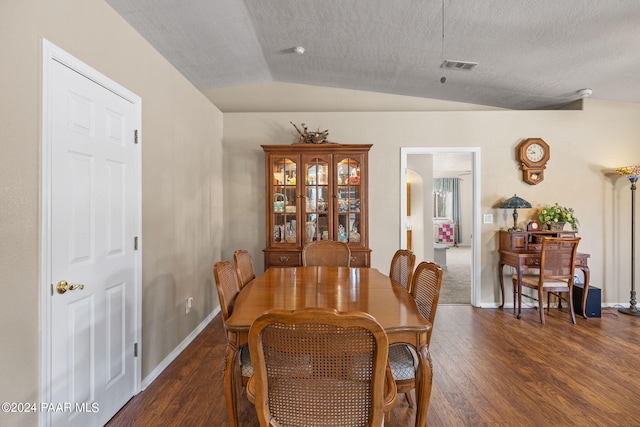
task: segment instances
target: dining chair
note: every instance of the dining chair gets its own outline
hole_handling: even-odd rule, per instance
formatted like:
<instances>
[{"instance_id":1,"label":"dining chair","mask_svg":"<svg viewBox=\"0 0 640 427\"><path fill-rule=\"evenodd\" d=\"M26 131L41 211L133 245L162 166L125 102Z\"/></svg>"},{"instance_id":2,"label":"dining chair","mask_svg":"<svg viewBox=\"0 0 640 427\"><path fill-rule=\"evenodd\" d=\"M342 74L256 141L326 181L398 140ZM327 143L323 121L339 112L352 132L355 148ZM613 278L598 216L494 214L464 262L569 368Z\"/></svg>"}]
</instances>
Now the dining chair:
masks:
<instances>
[{"instance_id":1,"label":"dining chair","mask_svg":"<svg viewBox=\"0 0 640 427\"><path fill-rule=\"evenodd\" d=\"M427 346L429 345L433 329L443 276L443 270L438 264L431 262L421 262L415 269L409 289L422 316L431 323L432 328L427 334ZM404 393L410 407L415 406L410 393L415 387L415 378L418 361L414 348L404 344L391 345L389 351L389 358L392 374L395 380L398 394Z\"/></svg>"},{"instance_id":2,"label":"dining chair","mask_svg":"<svg viewBox=\"0 0 640 427\"><path fill-rule=\"evenodd\" d=\"M312 241L305 245L302 252L302 256L303 266L339 266L350 267L351 253L347 244L342 242L329 240Z\"/></svg>"},{"instance_id":3,"label":"dining chair","mask_svg":"<svg viewBox=\"0 0 640 427\"><path fill-rule=\"evenodd\" d=\"M236 250L233 255L234 255L234 264L235 268L238 278L239 287L242 288L249 282L255 278L255 272L251 256L248 251L244 250Z\"/></svg>"},{"instance_id":4,"label":"dining chair","mask_svg":"<svg viewBox=\"0 0 640 427\"><path fill-rule=\"evenodd\" d=\"M213 272L218 294L223 323L225 324L232 313L235 301L240 289L237 274L232 264L228 261L219 261L214 264ZM254 374L249 349L247 345L240 347L240 366L243 384L245 387L250 377Z\"/></svg>"},{"instance_id":5,"label":"dining chair","mask_svg":"<svg viewBox=\"0 0 640 427\"><path fill-rule=\"evenodd\" d=\"M542 237L542 243L539 268L538 272L522 274L521 285L538 291L537 297L539 308L541 324L545 325L544 310L544 293L547 292L547 305L550 309L550 294L555 295L561 301L565 299L568 304L572 323L576 324L575 316L572 299L576 254L580 238ZM522 294L518 295L518 276L514 274L512 278L514 296L518 296L518 304L521 305ZM562 294L568 294L566 299Z\"/></svg>"},{"instance_id":6,"label":"dining chair","mask_svg":"<svg viewBox=\"0 0 640 427\"><path fill-rule=\"evenodd\" d=\"M415 265L416 255L410 250L400 249L395 252L391 262L389 276L408 290L411 281Z\"/></svg>"},{"instance_id":7,"label":"dining chair","mask_svg":"<svg viewBox=\"0 0 640 427\"><path fill-rule=\"evenodd\" d=\"M261 426L381 426L385 411L390 411L396 399L396 388L388 364L388 338L380 324L369 314L361 312L341 312L327 308L306 308L294 311L274 310L263 313L253 323L249 332L249 346L254 359L254 374L247 387L247 395L255 406Z\"/></svg>"}]
</instances>

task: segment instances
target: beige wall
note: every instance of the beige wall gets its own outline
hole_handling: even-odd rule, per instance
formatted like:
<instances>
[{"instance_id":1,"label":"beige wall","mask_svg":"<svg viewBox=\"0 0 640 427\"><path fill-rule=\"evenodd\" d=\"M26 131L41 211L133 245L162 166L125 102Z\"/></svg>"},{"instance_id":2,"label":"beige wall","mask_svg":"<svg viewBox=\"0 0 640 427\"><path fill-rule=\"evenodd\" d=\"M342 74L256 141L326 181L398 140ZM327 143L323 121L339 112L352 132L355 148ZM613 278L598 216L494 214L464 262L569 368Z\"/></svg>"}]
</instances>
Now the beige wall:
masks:
<instances>
[{"instance_id":1,"label":"beige wall","mask_svg":"<svg viewBox=\"0 0 640 427\"><path fill-rule=\"evenodd\" d=\"M0 27L0 94L0 146L0 286L3 296L0 300L0 379L0 400L12 402L39 402L40 266L39 254L40 158L41 38L45 38L138 95L142 98L143 255L142 376L146 376L210 313L218 307L211 271L212 260L220 258L222 238L222 113L157 53L102 0L27 0L19 1L1 0ZM37 425L37 415L0 414L0 425ZM188 316L184 311L184 299L194 296L194 308Z\"/></svg>"},{"instance_id":2,"label":"beige wall","mask_svg":"<svg viewBox=\"0 0 640 427\"><path fill-rule=\"evenodd\" d=\"M480 232L482 251L480 263L482 304L489 306L499 302L499 286L496 273L497 255L497 230L511 226L511 213L495 208L500 201L516 193L537 208L557 202L574 208L580 221L581 251L591 253L590 265L593 285L603 288L603 302L628 304L630 283L630 196L628 180L604 174L605 169L639 162L638 137L640 130L640 105L587 100L583 111L470 111L448 112L227 113L224 117L225 189L225 201L235 198L233 206L225 203L225 241L223 254L228 257L234 248L243 247L252 252L258 270L263 269L264 227L264 157L259 144L290 144L297 139L291 123L306 123L310 129L329 129L329 140L342 143L374 143L370 155L370 243L372 250L372 266L385 271L399 243L399 185L400 147L481 147L481 214L492 213L496 221L492 224L482 224ZM551 158L546 169L544 182L534 186L523 183L515 155L515 148L521 139L540 136L551 146ZM520 221L524 221L535 214L533 209L520 211Z\"/></svg>"}]
</instances>

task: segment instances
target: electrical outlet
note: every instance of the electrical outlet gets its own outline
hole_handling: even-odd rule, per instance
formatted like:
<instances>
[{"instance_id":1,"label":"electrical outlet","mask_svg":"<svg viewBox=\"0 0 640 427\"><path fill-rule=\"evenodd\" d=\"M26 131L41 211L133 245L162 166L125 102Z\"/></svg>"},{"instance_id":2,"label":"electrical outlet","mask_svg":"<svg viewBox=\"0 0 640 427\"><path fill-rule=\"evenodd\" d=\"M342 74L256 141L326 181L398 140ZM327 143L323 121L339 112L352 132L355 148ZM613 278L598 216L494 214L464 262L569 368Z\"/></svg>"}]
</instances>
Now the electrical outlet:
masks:
<instances>
[{"instance_id":1,"label":"electrical outlet","mask_svg":"<svg viewBox=\"0 0 640 427\"><path fill-rule=\"evenodd\" d=\"M186 300L185 307L186 314L188 314L191 310L193 303L193 297L190 297Z\"/></svg>"}]
</instances>

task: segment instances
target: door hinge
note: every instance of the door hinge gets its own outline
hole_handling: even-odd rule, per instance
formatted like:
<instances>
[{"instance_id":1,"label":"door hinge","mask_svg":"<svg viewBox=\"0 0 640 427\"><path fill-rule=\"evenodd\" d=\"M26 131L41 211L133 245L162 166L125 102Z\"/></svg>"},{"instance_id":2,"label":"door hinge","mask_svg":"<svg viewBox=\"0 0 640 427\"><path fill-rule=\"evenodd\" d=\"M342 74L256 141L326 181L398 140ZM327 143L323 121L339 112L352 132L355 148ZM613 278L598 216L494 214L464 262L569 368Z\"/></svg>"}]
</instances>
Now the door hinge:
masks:
<instances>
[{"instance_id":1,"label":"door hinge","mask_svg":"<svg viewBox=\"0 0 640 427\"><path fill-rule=\"evenodd\" d=\"M138 144L138 130L136 130L138 129L134 130L134 144Z\"/></svg>"},{"instance_id":2,"label":"door hinge","mask_svg":"<svg viewBox=\"0 0 640 427\"><path fill-rule=\"evenodd\" d=\"M134 357L138 357L138 343L134 343Z\"/></svg>"},{"instance_id":3,"label":"door hinge","mask_svg":"<svg viewBox=\"0 0 640 427\"><path fill-rule=\"evenodd\" d=\"M138 238L136 235L134 238L134 250L138 250Z\"/></svg>"}]
</instances>

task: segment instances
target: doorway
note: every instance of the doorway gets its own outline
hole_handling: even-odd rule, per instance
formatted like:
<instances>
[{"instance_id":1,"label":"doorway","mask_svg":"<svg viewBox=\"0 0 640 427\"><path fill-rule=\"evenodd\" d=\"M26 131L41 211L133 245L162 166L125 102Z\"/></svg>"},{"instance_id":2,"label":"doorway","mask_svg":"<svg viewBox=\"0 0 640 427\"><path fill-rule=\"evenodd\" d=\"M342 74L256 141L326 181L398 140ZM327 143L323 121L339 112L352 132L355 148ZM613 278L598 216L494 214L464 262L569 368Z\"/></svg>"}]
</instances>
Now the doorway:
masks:
<instances>
[{"instance_id":1,"label":"doorway","mask_svg":"<svg viewBox=\"0 0 640 427\"><path fill-rule=\"evenodd\" d=\"M53 410L40 411L40 424L46 426L102 426L140 389L140 360L138 347L141 319L141 248L139 243L141 228L141 152L140 148L141 102L140 98L49 42L43 39L43 56L41 226L41 401L57 405Z\"/></svg>"},{"instance_id":2,"label":"doorway","mask_svg":"<svg viewBox=\"0 0 640 427\"><path fill-rule=\"evenodd\" d=\"M450 276L464 277L463 281L469 280L468 293L471 305L480 306L480 285L479 274L480 246L477 238L480 228L480 149L476 147L402 147L401 152L401 203L400 234L402 247L407 247L410 243L415 249L418 259L431 260L442 265L446 275L446 266L448 261L452 262ZM449 188L442 188L443 178L454 178L468 188L462 194L463 215L462 219L455 216L451 212L452 207L451 194L444 194ZM469 260L468 269L464 267L465 258ZM418 186L411 182L418 176ZM416 200L421 200L420 204L416 210Z\"/></svg>"}]
</instances>

